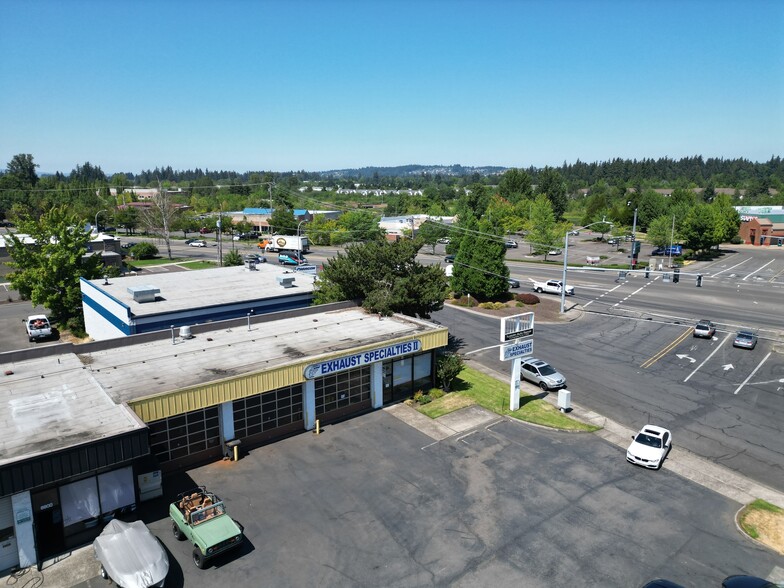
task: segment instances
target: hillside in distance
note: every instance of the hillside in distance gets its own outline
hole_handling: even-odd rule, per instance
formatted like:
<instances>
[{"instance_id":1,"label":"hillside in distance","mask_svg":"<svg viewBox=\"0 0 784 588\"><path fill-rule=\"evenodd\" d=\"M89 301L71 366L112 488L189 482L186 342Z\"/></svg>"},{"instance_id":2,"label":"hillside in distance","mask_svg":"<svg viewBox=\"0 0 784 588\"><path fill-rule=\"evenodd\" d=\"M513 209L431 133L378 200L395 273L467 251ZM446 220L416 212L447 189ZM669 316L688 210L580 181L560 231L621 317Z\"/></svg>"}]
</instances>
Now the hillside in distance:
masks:
<instances>
[{"instance_id":1,"label":"hillside in distance","mask_svg":"<svg viewBox=\"0 0 784 588\"><path fill-rule=\"evenodd\" d=\"M507 168L499 166L483 166L479 167L469 166L463 166L459 164L445 165L429 165L411 164L402 166L388 167L367 167L350 169L330 170L318 172L322 177L341 178L405 177L429 175L454 176L460 177L476 174L483 176L489 176L503 173Z\"/></svg>"}]
</instances>

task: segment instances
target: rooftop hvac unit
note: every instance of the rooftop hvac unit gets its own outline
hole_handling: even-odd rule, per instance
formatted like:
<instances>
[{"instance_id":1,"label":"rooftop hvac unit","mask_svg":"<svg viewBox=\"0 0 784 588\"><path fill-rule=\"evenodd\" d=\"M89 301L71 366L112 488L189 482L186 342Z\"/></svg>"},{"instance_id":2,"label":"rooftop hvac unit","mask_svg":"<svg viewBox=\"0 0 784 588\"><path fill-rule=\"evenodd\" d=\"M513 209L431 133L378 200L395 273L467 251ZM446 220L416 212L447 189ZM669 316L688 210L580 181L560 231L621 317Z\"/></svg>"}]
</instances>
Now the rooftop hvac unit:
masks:
<instances>
[{"instance_id":1,"label":"rooftop hvac unit","mask_svg":"<svg viewBox=\"0 0 784 588\"><path fill-rule=\"evenodd\" d=\"M180 337L180 338L185 339L189 339L193 337L190 326L181 326L179 331Z\"/></svg>"},{"instance_id":2,"label":"rooftop hvac unit","mask_svg":"<svg viewBox=\"0 0 784 588\"><path fill-rule=\"evenodd\" d=\"M158 293L160 293L160 289L150 285L145 285L143 286L132 286L127 288L128 293L132 295L135 302L143 303L148 302L154 302Z\"/></svg>"}]
</instances>

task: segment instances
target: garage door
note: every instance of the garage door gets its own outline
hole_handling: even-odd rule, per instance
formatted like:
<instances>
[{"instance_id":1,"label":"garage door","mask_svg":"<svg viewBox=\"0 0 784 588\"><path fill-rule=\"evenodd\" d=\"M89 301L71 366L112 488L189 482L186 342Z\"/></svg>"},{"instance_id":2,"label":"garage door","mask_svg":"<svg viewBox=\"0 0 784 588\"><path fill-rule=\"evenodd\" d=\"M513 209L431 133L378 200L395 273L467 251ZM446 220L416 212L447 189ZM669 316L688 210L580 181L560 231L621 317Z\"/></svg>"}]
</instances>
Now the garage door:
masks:
<instances>
[{"instance_id":1,"label":"garage door","mask_svg":"<svg viewBox=\"0 0 784 588\"><path fill-rule=\"evenodd\" d=\"M14 531L12 501L10 497L0 499L0 572L19 565L19 556Z\"/></svg>"}]
</instances>

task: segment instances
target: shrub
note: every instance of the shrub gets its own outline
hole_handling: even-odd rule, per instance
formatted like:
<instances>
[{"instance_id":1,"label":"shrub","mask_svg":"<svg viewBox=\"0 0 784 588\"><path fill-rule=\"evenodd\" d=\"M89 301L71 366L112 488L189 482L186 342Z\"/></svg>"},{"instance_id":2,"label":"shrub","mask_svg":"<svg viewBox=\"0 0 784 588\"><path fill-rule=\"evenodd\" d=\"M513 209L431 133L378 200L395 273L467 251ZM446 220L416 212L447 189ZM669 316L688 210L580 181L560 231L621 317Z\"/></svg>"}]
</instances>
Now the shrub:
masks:
<instances>
[{"instance_id":1,"label":"shrub","mask_svg":"<svg viewBox=\"0 0 784 588\"><path fill-rule=\"evenodd\" d=\"M143 259L151 259L158 255L159 251L157 247L152 243L143 241L135 244L131 247L130 251L134 259L142 260Z\"/></svg>"},{"instance_id":2,"label":"shrub","mask_svg":"<svg viewBox=\"0 0 784 588\"><path fill-rule=\"evenodd\" d=\"M230 250L223 258L223 266L239 266L243 265L243 259L240 253L236 250Z\"/></svg>"},{"instance_id":3,"label":"shrub","mask_svg":"<svg viewBox=\"0 0 784 588\"><path fill-rule=\"evenodd\" d=\"M730 241L730 243L735 245L742 244L744 242L740 235L735 235L737 236L732 237Z\"/></svg>"},{"instance_id":4,"label":"shrub","mask_svg":"<svg viewBox=\"0 0 784 588\"><path fill-rule=\"evenodd\" d=\"M462 358L457 353L445 353L439 357L437 361L436 372L437 377L441 384L443 390L448 392L453 381L464 367Z\"/></svg>"},{"instance_id":5,"label":"shrub","mask_svg":"<svg viewBox=\"0 0 784 588\"><path fill-rule=\"evenodd\" d=\"M529 305L535 305L540 303L540 298L536 295L532 293L520 293L515 296L515 300L524 304Z\"/></svg>"},{"instance_id":6,"label":"shrub","mask_svg":"<svg viewBox=\"0 0 784 588\"><path fill-rule=\"evenodd\" d=\"M442 390L438 388L432 388L428 393L429 396L434 400L438 399L444 396L445 394L446 393Z\"/></svg>"}]
</instances>

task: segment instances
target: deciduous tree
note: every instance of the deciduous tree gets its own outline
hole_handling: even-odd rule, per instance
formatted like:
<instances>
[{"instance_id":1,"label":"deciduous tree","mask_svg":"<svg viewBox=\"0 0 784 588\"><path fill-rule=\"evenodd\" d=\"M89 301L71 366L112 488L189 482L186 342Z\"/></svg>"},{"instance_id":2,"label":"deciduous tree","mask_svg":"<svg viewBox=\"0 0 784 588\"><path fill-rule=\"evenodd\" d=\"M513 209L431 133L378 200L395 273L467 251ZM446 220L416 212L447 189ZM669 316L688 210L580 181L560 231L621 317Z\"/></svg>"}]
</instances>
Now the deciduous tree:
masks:
<instances>
[{"instance_id":1,"label":"deciduous tree","mask_svg":"<svg viewBox=\"0 0 784 588\"><path fill-rule=\"evenodd\" d=\"M107 272L103 265L100 255L86 255L90 236L85 227L87 221L69 213L65 206L53 208L38 218L26 216L17 219L18 233L30 235L29 242L12 233L6 236L10 254L13 260L10 264L15 270L8 276L12 286L23 298L31 301L33 305L42 305L49 310L54 321L79 333L84 331L80 278L95 279Z\"/></svg>"}]
</instances>

